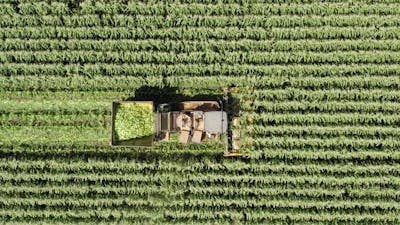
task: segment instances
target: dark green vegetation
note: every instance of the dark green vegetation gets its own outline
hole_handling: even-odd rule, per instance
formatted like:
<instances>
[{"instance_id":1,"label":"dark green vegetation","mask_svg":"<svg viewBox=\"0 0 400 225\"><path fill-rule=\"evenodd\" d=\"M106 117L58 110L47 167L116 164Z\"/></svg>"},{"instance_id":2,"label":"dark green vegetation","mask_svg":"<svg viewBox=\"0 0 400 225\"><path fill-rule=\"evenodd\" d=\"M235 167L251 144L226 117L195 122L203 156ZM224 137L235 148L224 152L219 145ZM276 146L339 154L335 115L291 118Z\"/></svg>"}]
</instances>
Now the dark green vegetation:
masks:
<instances>
[{"instance_id":1,"label":"dark green vegetation","mask_svg":"<svg viewBox=\"0 0 400 225\"><path fill-rule=\"evenodd\" d=\"M5 224L174 224L396 224L400 224L400 64L400 3L393 0L366 1L262 0L224 0L216 2L207 0L153 1L70 1L2 0L0 7L0 223ZM197 95L217 92L208 88L232 85L239 86L238 99L241 103L241 123L245 148L251 154L251 159L224 159L221 147L211 145L182 147L171 144L164 144L152 150L110 147L111 117L111 102L129 98L142 86L177 87L177 92L187 95Z\"/></svg>"}]
</instances>

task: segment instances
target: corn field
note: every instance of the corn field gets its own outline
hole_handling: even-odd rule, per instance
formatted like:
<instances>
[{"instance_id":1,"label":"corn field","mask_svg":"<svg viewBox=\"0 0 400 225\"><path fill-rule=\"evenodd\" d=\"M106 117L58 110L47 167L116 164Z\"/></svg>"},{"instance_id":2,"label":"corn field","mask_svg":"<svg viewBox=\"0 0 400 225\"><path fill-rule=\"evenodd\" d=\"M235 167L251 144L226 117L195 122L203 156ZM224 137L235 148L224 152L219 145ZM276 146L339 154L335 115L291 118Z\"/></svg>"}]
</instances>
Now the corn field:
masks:
<instances>
[{"instance_id":1,"label":"corn field","mask_svg":"<svg viewBox=\"0 0 400 225\"><path fill-rule=\"evenodd\" d=\"M113 0L95 1L62 0L52 1L30 0L0 0L0 224L280 224L400 224L400 80L400 2L395 0L368 1L364 0L341 1L291 0L173 0L157 1ZM176 88L177 93L189 95L207 94L232 85L239 87L235 96L240 102L241 149L248 154L248 158L223 158L223 148L210 144L182 146L178 144L160 144L153 148L111 148L111 102L129 99L143 86Z\"/></svg>"}]
</instances>

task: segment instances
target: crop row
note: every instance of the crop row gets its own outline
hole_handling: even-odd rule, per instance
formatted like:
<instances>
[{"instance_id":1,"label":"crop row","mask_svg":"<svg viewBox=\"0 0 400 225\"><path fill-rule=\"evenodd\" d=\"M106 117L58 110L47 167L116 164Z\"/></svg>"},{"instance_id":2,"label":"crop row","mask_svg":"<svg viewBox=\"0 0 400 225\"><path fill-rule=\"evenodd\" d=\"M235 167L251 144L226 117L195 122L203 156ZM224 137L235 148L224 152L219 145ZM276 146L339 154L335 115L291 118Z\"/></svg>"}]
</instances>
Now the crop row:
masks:
<instances>
[{"instance_id":1,"label":"crop row","mask_svg":"<svg viewBox=\"0 0 400 225\"><path fill-rule=\"evenodd\" d=\"M324 101L320 102L312 101L291 101L271 102L256 100L252 102L245 102L241 103L241 110L248 111L254 111L257 113L301 113L305 114L312 113L372 113L393 114L397 114L400 109L400 103L374 101L368 102L370 101Z\"/></svg>"},{"instance_id":2,"label":"crop row","mask_svg":"<svg viewBox=\"0 0 400 225\"><path fill-rule=\"evenodd\" d=\"M121 27L152 27L163 28L184 26L189 27L207 27L211 28L222 27L261 27L265 28L278 27L319 27L323 26L344 27L349 27L353 26L360 27L373 27L371 26L387 27L400 26L400 20L397 15L383 16L363 16L359 15L347 16L314 16L310 17L294 16L277 16L267 17L259 15L229 16L211 16L205 15L183 16L179 15L157 16L140 16L132 17L132 16L117 14L119 15L107 15L103 16L97 15L52 16L22 16L18 15L8 16L0 16L0 27L19 27L42 26L86 27L104 26Z\"/></svg>"},{"instance_id":3,"label":"crop row","mask_svg":"<svg viewBox=\"0 0 400 225\"><path fill-rule=\"evenodd\" d=\"M283 89L254 89L251 94L244 92L235 96L241 100L248 101L253 100L275 102L288 100L293 101L295 100L300 101L336 101L340 100L347 101L371 101L394 102L400 102L400 92L396 90L377 89L369 90L359 90L361 89L353 90L330 89L324 90L307 90L296 88L287 88Z\"/></svg>"},{"instance_id":4,"label":"crop row","mask_svg":"<svg viewBox=\"0 0 400 225\"><path fill-rule=\"evenodd\" d=\"M400 166L394 165L325 165L306 163L299 165L290 165L282 163L278 164L265 164L265 162L246 164L248 163L228 163L220 164L213 162L207 163L191 162L190 165L169 162L167 161L150 162L146 163L137 161L116 161L108 162L95 160L91 160L89 165L87 162L62 162L54 160L40 161L8 160L4 161L3 159L0 163L0 167L2 171L16 174L26 172L33 174L56 174L60 173L81 174L93 173L110 174L118 174L127 173L131 174L138 173L155 173L160 174L164 173L193 174L205 173L212 174L235 174L239 173L258 174L273 174L302 175L315 175L340 176L344 177L349 176L349 174L360 177L385 176L396 176L400 175Z\"/></svg>"},{"instance_id":5,"label":"crop row","mask_svg":"<svg viewBox=\"0 0 400 225\"><path fill-rule=\"evenodd\" d=\"M393 189L381 189L377 188L359 189L350 189L344 190L340 188L309 188L305 189L301 188L284 188L252 187L242 187L239 189L223 186L215 186L206 188L189 186L184 189L174 189L163 187L152 186L140 187L130 187L92 186L90 187L75 185L61 186L4 186L0 188L0 196L28 198L33 197L47 196L49 198L63 198L67 197L76 198L111 198L129 196L134 196L138 198L163 196L171 199L175 199L184 195L188 196L206 196L210 197L217 196L221 198L235 199L242 198L254 199L255 196L271 199L284 199L325 200L329 201L336 200L374 201L387 199L389 203L400 199L400 191Z\"/></svg>"},{"instance_id":6,"label":"crop row","mask_svg":"<svg viewBox=\"0 0 400 225\"><path fill-rule=\"evenodd\" d=\"M146 84L150 86L160 86L162 83L162 76L132 77L122 76L118 77L92 76L82 76L72 75L67 77L51 76L53 75L47 76L38 75L36 76L27 75L25 76L9 76L11 77L0 76L0 90L17 91L87 91L91 92L96 90L101 91L109 91L113 90L118 91L130 91L133 89L138 88ZM400 85L400 78L399 80L399 87Z\"/></svg>"},{"instance_id":7,"label":"crop row","mask_svg":"<svg viewBox=\"0 0 400 225\"><path fill-rule=\"evenodd\" d=\"M131 91L98 91L94 90L92 91L6 91L0 92L0 98L6 101L6 100L31 101L35 100L39 101L48 100L69 101L71 100L84 102L83 101L91 102L92 101L99 101L99 97L103 102L106 101L121 100L124 98L132 97L134 93Z\"/></svg>"},{"instance_id":8,"label":"crop row","mask_svg":"<svg viewBox=\"0 0 400 225\"><path fill-rule=\"evenodd\" d=\"M110 149L109 143L110 137L110 127L75 127L71 126L57 127L27 127L2 128L0 135L3 139L0 143L0 151L5 158L34 159L57 159L61 157L74 158L78 160L87 159L117 159L121 160L143 158L154 159L158 158L171 159L175 160L184 158L188 160L192 158L208 158L212 157L223 158L222 153L225 146L221 143L217 144L213 143L209 143L201 145L193 144L183 146L176 142L162 143L158 145L153 149L146 147L141 148L137 146L133 152L132 148ZM33 133L34 131L34 135L28 136ZM17 138L22 136L24 138ZM14 135L20 135L15 137Z\"/></svg>"},{"instance_id":9,"label":"crop row","mask_svg":"<svg viewBox=\"0 0 400 225\"><path fill-rule=\"evenodd\" d=\"M67 219L63 219L55 220L48 217L39 217L35 219L31 218L30 222L28 218L19 217L19 219L11 220L10 219L4 220L3 224L8 225L32 225L32 221L35 220L35 221L40 220L40 225L107 225L111 224L126 225L141 225L145 223L150 223L156 225L213 225L215 224L210 222L204 221L188 221L172 222L166 218L162 220L155 221L150 219L151 218L138 220L139 219L132 220L126 219L122 219L118 220L118 222L110 220L100 220L92 219L71 220L71 218ZM219 224L224 225L230 225L230 222L220 220ZM277 224L284 225L284 222L274 222ZM306 223L297 223L304 225L311 223Z\"/></svg>"},{"instance_id":10,"label":"crop row","mask_svg":"<svg viewBox=\"0 0 400 225\"><path fill-rule=\"evenodd\" d=\"M174 146L164 145L160 145L151 150L138 148L134 151L129 148L115 148L110 151L110 147L104 144L99 145L87 144L64 144L48 143L45 145L30 143L17 145L15 144L4 145L0 150L4 158L24 160L58 160L67 158L72 160L134 160L146 158L148 159L169 160L182 160L182 158L188 161L208 160L213 159L221 159L221 149L217 146L205 145L191 145L183 147L179 145ZM288 149L274 147L270 148L263 148L262 150L249 152L250 157L261 163L284 163L292 165L298 165L310 163L324 165L341 164L364 165L377 165L396 164L400 163L400 154L394 150L371 149L367 151L350 151L343 148L330 150L318 151L313 151L313 149L296 148Z\"/></svg>"},{"instance_id":11,"label":"crop row","mask_svg":"<svg viewBox=\"0 0 400 225\"><path fill-rule=\"evenodd\" d=\"M157 39L135 40L126 39L114 40L103 40L61 39L57 40L53 39L41 39L29 40L16 38L10 39L0 40L0 50L5 51L16 51L23 50L28 51L61 50L77 50L97 51L101 52L108 51L153 51L168 52L172 51L176 53L203 51L226 52L233 52L237 51L250 52L271 52L288 51L293 52L297 51L316 52L351 51L400 51L400 44L396 39L390 40L317 40L265 40L259 41L246 39L238 40L222 40L210 39L202 41L178 40L161 40Z\"/></svg>"},{"instance_id":12,"label":"crop row","mask_svg":"<svg viewBox=\"0 0 400 225\"><path fill-rule=\"evenodd\" d=\"M394 90L400 87L400 78L393 76L374 76L379 73L370 74L370 76L366 76L368 70L373 70L373 67L365 70L363 74L357 75L355 74L350 77L342 77L328 76L320 77L316 75L315 76L297 77L289 77L277 76L278 71L273 75L266 77L247 76L238 77L238 87L242 86L241 83L247 87L261 87L265 89L284 88L299 88L308 90L331 89L331 88L342 89L366 89L370 90L378 88L384 88ZM208 78L192 77L186 86L192 86L201 79L210 79L207 81L211 83L209 80L219 78ZM177 82L182 79L178 77L170 77L171 83ZM252 91L252 89L245 89L242 91ZM359 68L365 67L360 64ZM220 78L223 82L224 79ZM320 66L322 69L324 66ZM234 77L229 79L235 79Z\"/></svg>"},{"instance_id":13,"label":"crop row","mask_svg":"<svg viewBox=\"0 0 400 225\"><path fill-rule=\"evenodd\" d=\"M119 220L122 219L130 221L134 220L138 221L160 219L162 218L163 214L161 213L156 214L150 210L146 211L142 211L138 212L137 209L134 213L132 210L112 210L108 209L100 210L102 209L94 210L71 210L67 211L53 210L50 209L46 210L14 210L16 209L10 210L4 209L0 211L0 217L2 221L21 221L19 220L28 221L39 220L62 221L82 221L93 219L111 222L117 219Z\"/></svg>"},{"instance_id":14,"label":"crop row","mask_svg":"<svg viewBox=\"0 0 400 225\"><path fill-rule=\"evenodd\" d=\"M132 152L132 148L126 147L112 148L111 150L108 143L92 143L88 142L84 143L56 143L52 142L47 144L33 143L8 144L1 147L0 150L4 158L26 160L58 160L67 158L73 160L79 161L80 160L122 160L120 161L129 160L146 159L153 160L157 159L168 160L180 160L184 159L190 161L194 161L200 159L223 158L222 153L223 147L219 145L206 144L202 145L191 144L186 146L183 146L178 143L174 144L168 143L163 143L158 145L153 148L145 148L138 147ZM376 161L377 165L383 161ZM393 160L396 161L396 157L392 156Z\"/></svg>"},{"instance_id":15,"label":"crop row","mask_svg":"<svg viewBox=\"0 0 400 225\"><path fill-rule=\"evenodd\" d=\"M282 65L271 65L271 66L244 64L237 65L223 64L207 64L203 63L191 64L171 64L139 63L131 64L127 63L121 64L115 64L99 63L79 65L81 64L74 64L64 65L63 63L53 64L44 64L6 63L0 67L0 75L7 76L12 76L19 75L23 76L36 75L48 75L69 76L73 75L98 76L100 75L107 76L184 76L269 76L302 77L307 76L322 77L335 76L336 81L340 81L340 76L398 76L400 73L400 64L364 64L360 65L354 64L342 64L322 65L314 64L304 65L300 64ZM277 81L268 81L271 83Z\"/></svg>"},{"instance_id":16,"label":"crop row","mask_svg":"<svg viewBox=\"0 0 400 225\"><path fill-rule=\"evenodd\" d=\"M89 127L99 127L103 126L105 127L109 127L111 122L111 115L87 114L26 114L22 114L19 112L15 114L0 114L0 127L15 126L76 126L80 127L84 126Z\"/></svg>"},{"instance_id":17,"label":"crop row","mask_svg":"<svg viewBox=\"0 0 400 225\"><path fill-rule=\"evenodd\" d=\"M185 75L177 75L169 76L163 79L161 75L149 75L145 77L127 76L118 76L112 77L99 75L87 76L72 75L67 77L62 77L51 75L45 76L39 74L34 76L30 75L20 76L0 76L0 90L7 91L111 91L111 90L124 92L133 90L144 85L159 87L163 85L191 89L206 88L215 88L229 86L234 84L238 86L240 92L249 92L250 96L255 87L267 89L276 89L295 88L309 90L344 89L358 89L373 90L377 88L391 90L395 90L400 88L400 76L372 76L357 75L346 77L315 77L311 76L293 77L271 74L271 76L226 76L191 76L189 80ZM328 67L332 70L337 67ZM279 71L277 66L273 66L277 68L275 72Z\"/></svg>"},{"instance_id":18,"label":"crop row","mask_svg":"<svg viewBox=\"0 0 400 225\"><path fill-rule=\"evenodd\" d=\"M183 40L197 40L218 39L230 40L247 39L258 40L279 39L288 40L311 39L394 39L400 38L400 28L396 27L384 27L380 28L370 27L329 27L331 26L314 28L268 28L270 29L249 27L244 28L234 27L217 28L211 29L205 27L195 28L186 27L168 28L155 28L147 29L143 28L115 27L77 27L73 28L63 27L44 26L42 27L24 27L2 28L0 31L0 38L5 39L9 38L38 39L48 38L55 39L160 39Z\"/></svg>"},{"instance_id":19,"label":"crop row","mask_svg":"<svg viewBox=\"0 0 400 225\"><path fill-rule=\"evenodd\" d=\"M271 137L287 137L308 138L312 137L321 138L345 137L372 138L370 139L379 138L382 140L388 138L400 138L400 128L373 126L307 126L300 125L292 126L273 126L257 125L255 126L244 126L246 134L250 135L254 137L262 137L266 138Z\"/></svg>"},{"instance_id":20,"label":"crop row","mask_svg":"<svg viewBox=\"0 0 400 225\"><path fill-rule=\"evenodd\" d=\"M59 221L72 221L76 222L81 221L92 221L94 220L104 222L116 222L126 224L132 224L132 222L145 222L153 224L154 220L163 221L190 221L195 223L209 221L221 221L222 225L227 220L254 222L262 223L268 221L275 223L284 224L288 222L302 222L305 224L310 224L332 223L363 224L367 223L380 224L397 223L400 219L397 213L378 214L376 213L361 213L357 214L351 213L335 213L319 212L315 213L287 212L267 212L260 210L248 210L243 212L239 212L231 209L219 210L211 209L184 211L161 210L153 211L123 210L100 209L92 210L72 210L67 212L56 210L28 210L0 210L0 218L7 219L7 221L32 220L51 220L52 222Z\"/></svg>"},{"instance_id":21,"label":"crop row","mask_svg":"<svg viewBox=\"0 0 400 225\"><path fill-rule=\"evenodd\" d=\"M185 186L189 183L191 186L208 187L216 185L234 186L238 188L243 187L258 187L262 186L275 187L301 187L306 188L310 187L333 188L337 187L368 188L383 188L398 189L400 186L400 178L397 176L380 176L378 180L376 177L363 177L351 176L341 177L306 175L298 175L290 176L283 174L279 176L271 175L256 175L248 174L244 175L220 174L192 174L188 175L182 174L154 174L150 176L143 174L70 174L66 173L53 175L54 174L43 174L21 173L17 174L4 172L0 172L0 179L3 185L63 185L80 183L82 185L92 185L124 187L127 186L143 186L155 184L162 185L170 185Z\"/></svg>"},{"instance_id":22,"label":"crop row","mask_svg":"<svg viewBox=\"0 0 400 225\"><path fill-rule=\"evenodd\" d=\"M393 150L386 151L384 150L355 151L349 151L345 149L339 149L319 151L315 151L309 148L307 149L296 148L290 149L273 147L271 148L263 148L262 151L257 151L253 152L252 156L254 159L261 160L279 162L284 162L288 164L298 164L309 163L330 164L328 165L337 164L364 165L366 164L377 165L385 165L400 162L400 154Z\"/></svg>"},{"instance_id":23,"label":"crop row","mask_svg":"<svg viewBox=\"0 0 400 225\"><path fill-rule=\"evenodd\" d=\"M207 51L183 53L144 51L133 52L121 51L106 52L90 51L62 51L58 52L52 51L13 51L11 52L4 52L0 53L0 63L101 63L134 63L177 64L190 64L194 63L211 64L216 63L232 65L237 64L263 65L280 64L339 64L343 65L350 64L393 64L400 63L400 53L389 51L369 51L363 52L359 51L345 52L318 53L312 52L223 52L219 53L211 51Z\"/></svg>"},{"instance_id":24,"label":"crop row","mask_svg":"<svg viewBox=\"0 0 400 225\"><path fill-rule=\"evenodd\" d=\"M327 150L332 150L345 149L349 151L354 151L389 150L397 150L400 146L400 140L393 138L382 139L374 138L376 139L364 138L348 138L344 137L326 138L302 138L279 136L281 137L274 137L270 138L262 137L254 137L248 138L244 141L244 145L255 149L272 148L303 149L318 150L322 151Z\"/></svg>"},{"instance_id":25,"label":"crop row","mask_svg":"<svg viewBox=\"0 0 400 225\"><path fill-rule=\"evenodd\" d=\"M383 127L385 126L400 127L400 116L395 114L393 115L388 115L380 113L362 113L364 114L356 113L309 113L305 114L301 113L287 113L283 114L273 113L264 113L242 112L243 121L247 121L259 125L267 126L298 125L309 126L313 125L320 126L354 126L358 125L367 126L379 126Z\"/></svg>"},{"instance_id":26,"label":"crop row","mask_svg":"<svg viewBox=\"0 0 400 225\"><path fill-rule=\"evenodd\" d=\"M267 1L271 4L252 2L250 5L242 1L236 3L231 1L227 4L221 4L222 2L215 4L209 4L216 2L190 1L184 4L173 1L167 3L153 2L147 4L139 2L129 2L128 4L118 3L102 3L98 2L88 3L83 3L75 10L70 9L66 4L60 3L26 3L18 4L18 9L9 4L2 4L0 8L1 15L8 14L20 14L27 15L31 14L36 15L63 15L72 13L73 10L77 14L117 14L140 15L210 15L262 15L266 16L275 15L339 15L343 14L347 15L352 14L368 15L372 14L387 15L396 15L400 13L398 1L389 0L385 0L381 3L367 4L364 2L333 2L329 3L325 2L303 1L295 1L290 4L286 1L280 0L274 1Z\"/></svg>"},{"instance_id":27,"label":"crop row","mask_svg":"<svg viewBox=\"0 0 400 225\"><path fill-rule=\"evenodd\" d=\"M221 199L217 201L210 199L196 199L172 200L165 202L154 199L146 199L128 198L124 198L82 199L65 198L57 199L21 198L2 198L0 201L0 208L34 209L39 206L44 206L48 209L91 209L95 208L110 209L148 209L152 210L165 207L172 210L178 210L183 208L188 211L193 210L204 210L213 209L220 210L234 207L236 210L241 209L253 210L258 208L269 209L274 209L275 212L327 212L336 213L351 212L383 214L400 212L400 206L394 202L371 202L341 201L337 200L334 202L325 201L287 200L279 200L261 199L257 200L235 199Z\"/></svg>"},{"instance_id":28,"label":"crop row","mask_svg":"<svg viewBox=\"0 0 400 225\"><path fill-rule=\"evenodd\" d=\"M97 128L66 126L54 127L56 126L46 127L39 127L24 126L20 127L2 127L0 134L0 147L4 145L23 144L38 143L43 144L50 143L48 144L57 143L67 144L80 143L104 143L108 141L108 129L102 128L103 127Z\"/></svg>"},{"instance_id":29,"label":"crop row","mask_svg":"<svg viewBox=\"0 0 400 225\"><path fill-rule=\"evenodd\" d=\"M82 114L90 114L103 115L111 113L111 101L80 101L77 99L71 99L63 101L53 100L43 100L39 101L33 100L27 100L23 101L19 100L7 100L0 102L0 114L46 114L44 115L50 114L54 115L59 114L75 114L73 115Z\"/></svg>"}]
</instances>

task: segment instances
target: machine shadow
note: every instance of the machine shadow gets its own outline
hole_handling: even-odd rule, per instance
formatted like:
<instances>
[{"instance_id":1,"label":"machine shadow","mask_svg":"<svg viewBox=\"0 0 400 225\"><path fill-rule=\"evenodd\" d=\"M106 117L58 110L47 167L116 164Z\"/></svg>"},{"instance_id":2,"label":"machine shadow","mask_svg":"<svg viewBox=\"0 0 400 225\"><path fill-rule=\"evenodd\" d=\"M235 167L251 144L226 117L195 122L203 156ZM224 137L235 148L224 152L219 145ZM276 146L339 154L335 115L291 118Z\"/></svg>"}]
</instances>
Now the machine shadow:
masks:
<instances>
[{"instance_id":1,"label":"machine shadow","mask_svg":"<svg viewBox=\"0 0 400 225\"><path fill-rule=\"evenodd\" d=\"M219 94L203 94L195 95L191 96L180 93L180 89L177 87L173 87L169 86L159 87L144 85L137 89L136 90L133 95L125 99L127 101L153 101L155 105L158 105L164 103L176 104L183 101L219 101L223 99L223 93Z\"/></svg>"}]
</instances>

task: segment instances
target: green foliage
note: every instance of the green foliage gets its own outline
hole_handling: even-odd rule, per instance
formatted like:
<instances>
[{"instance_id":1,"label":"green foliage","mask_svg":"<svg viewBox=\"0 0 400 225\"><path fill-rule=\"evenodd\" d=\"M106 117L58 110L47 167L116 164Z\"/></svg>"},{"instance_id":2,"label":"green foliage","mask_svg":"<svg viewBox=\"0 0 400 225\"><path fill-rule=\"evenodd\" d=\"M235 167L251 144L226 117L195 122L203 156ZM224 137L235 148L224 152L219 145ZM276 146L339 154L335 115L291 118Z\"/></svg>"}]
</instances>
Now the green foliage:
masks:
<instances>
[{"instance_id":1,"label":"green foliage","mask_svg":"<svg viewBox=\"0 0 400 225\"><path fill-rule=\"evenodd\" d=\"M0 218L1 224L293 224L400 224L400 65L400 4L398 0L330 0L326 1L310 0L123 0L83 1L3 0L0 4ZM236 95L241 107L239 125L242 149L250 154L250 159L223 158L223 146L214 143L181 145L177 142L162 142L151 148L110 148L111 113L110 102L131 98L137 89L143 86L158 87L177 87L176 93L190 96L214 94L233 84L239 87ZM123 139L152 134L154 127L150 110L125 106L118 111L119 134Z\"/></svg>"},{"instance_id":2,"label":"green foliage","mask_svg":"<svg viewBox=\"0 0 400 225\"><path fill-rule=\"evenodd\" d=\"M147 103L143 104L139 103L120 103L116 109L115 120L115 129L118 140L126 140L138 138L152 135L154 132L154 117L153 113L152 106Z\"/></svg>"},{"instance_id":3,"label":"green foliage","mask_svg":"<svg viewBox=\"0 0 400 225\"><path fill-rule=\"evenodd\" d=\"M62 50L66 48L72 51L86 50L89 51L115 51L115 50L127 52L148 51L153 51L168 52L172 51L177 53L209 51L225 52L234 52L238 51L257 52L263 51L270 52L273 50L281 52L292 51L319 52L335 52L340 55L342 51L400 51L400 43L395 40L376 40L372 39L362 40L313 40L311 41L306 39L300 40L266 40L260 41L247 39L237 40L209 40L205 41L183 40L169 40L147 39L142 40L128 39L113 40L109 39L104 40L98 39L72 39L68 40L48 39L32 39L28 40L18 39L12 39L0 40L0 50L15 51L31 51Z\"/></svg>"}]
</instances>

